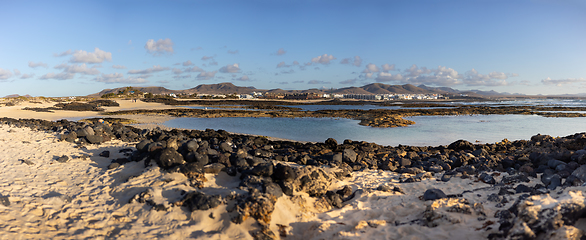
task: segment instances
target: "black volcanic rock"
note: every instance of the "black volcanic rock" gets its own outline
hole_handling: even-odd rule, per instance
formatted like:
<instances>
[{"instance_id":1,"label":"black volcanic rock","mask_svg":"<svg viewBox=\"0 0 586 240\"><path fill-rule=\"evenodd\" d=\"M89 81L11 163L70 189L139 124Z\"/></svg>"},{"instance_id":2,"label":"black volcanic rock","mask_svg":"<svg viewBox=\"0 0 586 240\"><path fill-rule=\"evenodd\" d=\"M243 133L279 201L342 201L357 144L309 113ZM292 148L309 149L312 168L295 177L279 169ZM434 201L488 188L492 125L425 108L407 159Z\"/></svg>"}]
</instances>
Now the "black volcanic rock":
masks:
<instances>
[{"instance_id":1,"label":"black volcanic rock","mask_svg":"<svg viewBox=\"0 0 586 240\"><path fill-rule=\"evenodd\" d=\"M168 169L174 166L180 165L184 163L185 162L182 155L175 150L175 149L170 148L166 148L162 150L158 159L156 159L157 164L161 167L165 169Z\"/></svg>"},{"instance_id":2,"label":"black volcanic rock","mask_svg":"<svg viewBox=\"0 0 586 240\"><path fill-rule=\"evenodd\" d=\"M426 201L430 200L434 200L438 199L447 198L447 196L442 190L438 189L430 189L426 190L423 196L423 199Z\"/></svg>"},{"instance_id":3,"label":"black volcanic rock","mask_svg":"<svg viewBox=\"0 0 586 240\"><path fill-rule=\"evenodd\" d=\"M471 142L464 140L459 140L452 143L448 146L449 149L458 150L456 151L465 150L474 150L474 146Z\"/></svg>"}]
</instances>

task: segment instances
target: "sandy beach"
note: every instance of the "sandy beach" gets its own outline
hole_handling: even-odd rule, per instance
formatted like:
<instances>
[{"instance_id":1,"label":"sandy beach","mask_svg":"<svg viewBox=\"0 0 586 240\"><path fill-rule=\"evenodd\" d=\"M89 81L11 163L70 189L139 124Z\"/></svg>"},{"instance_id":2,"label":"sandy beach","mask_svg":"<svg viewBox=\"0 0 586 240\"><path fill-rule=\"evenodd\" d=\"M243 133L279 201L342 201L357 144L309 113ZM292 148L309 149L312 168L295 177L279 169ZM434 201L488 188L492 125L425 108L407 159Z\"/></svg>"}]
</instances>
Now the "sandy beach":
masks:
<instances>
[{"instance_id":1,"label":"sandy beach","mask_svg":"<svg viewBox=\"0 0 586 240\"><path fill-rule=\"evenodd\" d=\"M79 120L87 118L95 118L106 117L100 115L100 112L84 111L74 111L60 110L52 112L39 112L28 110L24 110L24 108L45 108L54 106L55 102L50 102L34 103L30 101L23 101L14 106L4 106L0 107L0 116L5 117L19 119L40 119L54 121L62 119L75 120ZM182 108L177 106L170 106L159 103L150 103L141 101L125 100L115 100L121 106L117 107L101 107L106 110L103 112L111 112L125 110L150 109L167 109ZM130 119L139 123L133 125L142 128L152 128L159 127L164 128L166 127L160 124L174 118L173 116L159 115L133 115L118 115L114 117Z\"/></svg>"},{"instance_id":2,"label":"sandy beach","mask_svg":"<svg viewBox=\"0 0 586 240\"><path fill-rule=\"evenodd\" d=\"M189 212L184 208L170 204L181 198L181 191L194 191L185 175L178 173L168 173L153 165L145 167L144 161L129 163L117 169L107 169L111 159L123 157L122 149L133 148L133 144L115 140L101 145L78 148L75 144L59 141L55 134L33 131L29 129L0 126L0 137L4 150L0 155L2 179L0 183L0 195L8 197L0 205L1 239L104 239L108 238L125 239L253 239L249 232L259 228L252 218L238 225L229 220L235 214L227 212L225 205L210 210ZM485 200L487 195L498 193L498 189L473 178L466 179L456 178L448 182L442 182L435 175L416 183L400 183L401 179L414 176L386 171L365 170L354 172L350 178L333 182L329 189L336 190L343 186L349 186L357 191L356 196L339 209L324 206L305 193L298 193L293 196L284 195L277 199L269 227L282 239L485 239L498 228L498 219L493 216L502 208L495 207L496 203ZM586 187L572 187L553 193L529 198L533 208L552 208L563 202L585 203L583 193ZM207 181L202 191L209 194L219 194L225 197L236 192L243 192L238 187L239 179L221 172L217 174L206 174ZM431 188L441 189L447 194L462 194L464 199L445 199L433 201L424 201L420 199L424 191ZM147 192L155 203L165 205L168 210L156 211L146 204L130 200L141 192ZM55 160L63 155L71 159L63 163ZM110 152L109 158L97 156L105 150ZM508 174L504 173L496 177L497 182ZM411 223L425 220L426 226ZM566 236L576 229L564 229ZM400 188L402 192L391 190L395 187Z\"/></svg>"},{"instance_id":3,"label":"sandy beach","mask_svg":"<svg viewBox=\"0 0 586 240\"><path fill-rule=\"evenodd\" d=\"M580 239L586 226L586 220L579 217L570 224L562 224L556 228L537 231L530 228L537 226L541 215L555 216L570 205L586 210L585 186L565 186L542 192L542 173L532 177L513 172L482 171L469 175L460 172L446 179L447 171L404 172L367 169L356 170L342 177L337 167L301 165L297 162L284 162L264 159L271 169L285 166L303 173L319 172L327 179L320 188L325 195L317 196L304 187L283 195L279 188L276 195L268 195L266 182L260 199L274 197L273 204L265 205L245 197L255 192L250 186L250 175L257 167L229 175L228 170L206 171L199 186L187 173L158 166L159 160L143 160L112 164L144 150L137 149L138 142L125 142L115 139L98 144L85 144L63 141L63 132L38 131L23 127L0 125L0 142L4 150L0 154L0 173L3 177L0 181L0 239L280 239L518 239L522 237L542 239ZM1 117L50 119L97 117L93 112L57 111L53 113L42 113L22 110L25 105L0 108ZM187 193L201 193L219 198L219 204L197 210L186 198ZM140 121L139 127L152 129L171 117L164 116L129 115L120 117ZM120 107L109 107L107 111L144 108L151 109L168 108L162 104L120 101ZM513 209L522 213L512 220L503 221L503 215ZM502 236L503 224L512 224L506 236ZM264 215L254 216L254 211L265 211ZM522 189L528 186L534 191L530 194ZM442 193L435 197L436 189Z\"/></svg>"}]
</instances>

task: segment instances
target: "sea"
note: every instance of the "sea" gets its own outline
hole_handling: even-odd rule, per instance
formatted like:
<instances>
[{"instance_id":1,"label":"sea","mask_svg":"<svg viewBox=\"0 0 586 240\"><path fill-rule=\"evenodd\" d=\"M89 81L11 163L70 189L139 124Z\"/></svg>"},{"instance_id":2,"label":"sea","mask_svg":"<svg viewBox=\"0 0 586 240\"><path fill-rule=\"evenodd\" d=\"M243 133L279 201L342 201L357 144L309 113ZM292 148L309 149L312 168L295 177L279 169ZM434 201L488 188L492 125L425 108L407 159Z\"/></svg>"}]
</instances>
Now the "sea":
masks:
<instances>
[{"instance_id":1,"label":"sea","mask_svg":"<svg viewBox=\"0 0 586 240\"><path fill-rule=\"evenodd\" d=\"M506 139L511 141L524 139L529 140L532 136L538 134L556 136L565 136L586 131L586 118L543 117L538 115L459 115L457 116L420 116L404 118L417 123L411 126L394 128L378 128L358 125L358 120L339 118L245 118L241 117L227 118L178 118L165 122L164 125L173 128L196 129L200 130L211 129L217 130L221 129L234 133L240 133L274 137L298 141L315 142L323 142L329 138L335 138L339 143L345 140L373 142L382 145L396 146L400 145L421 146L429 146L448 145L453 142L461 139L476 143L495 143ZM586 107L586 100L542 99L536 100L473 102L454 102L445 104L458 104L492 106L532 106L555 107L561 106L574 107ZM349 109L398 109L402 106L354 105L297 105L292 107L300 108L304 110ZM195 105L190 108L201 108Z\"/></svg>"}]
</instances>

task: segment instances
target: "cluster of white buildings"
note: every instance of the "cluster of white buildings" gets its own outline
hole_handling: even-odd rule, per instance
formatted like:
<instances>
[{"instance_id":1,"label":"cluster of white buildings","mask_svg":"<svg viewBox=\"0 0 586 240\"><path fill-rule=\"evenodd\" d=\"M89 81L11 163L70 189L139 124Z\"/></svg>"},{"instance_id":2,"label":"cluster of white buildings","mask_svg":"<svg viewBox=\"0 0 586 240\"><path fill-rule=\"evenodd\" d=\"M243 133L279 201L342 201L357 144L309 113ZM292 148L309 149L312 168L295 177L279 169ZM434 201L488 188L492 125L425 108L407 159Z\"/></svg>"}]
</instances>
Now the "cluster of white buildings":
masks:
<instances>
[{"instance_id":1,"label":"cluster of white buildings","mask_svg":"<svg viewBox=\"0 0 586 240\"><path fill-rule=\"evenodd\" d=\"M445 99L449 98L440 94L316 94L321 98L330 98L351 99L374 100L428 100ZM251 94L239 94L240 99L247 99L264 98L263 94L260 92L254 92Z\"/></svg>"},{"instance_id":2,"label":"cluster of white buildings","mask_svg":"<svg viewBox=\"0 0 586 240\"><path fill-rule=\"evenodd\" d=\"M341 98L357 99L372 100L428 100L445 99L449 98L440 94L344 94ZM333 97L336 98L336 96Z\"/></svg>"},{"instance_id":3,"label":"cluster of white buildings","mask_svg":"<svg viewBox=\"0 0 586 240\"><path fill-rule=\"evenodd\" d=\"M311 99L322 98L354 99L367 100L428 100L445 99L449 99L448 97L440 94L310 94L306 94L302 96L308 95ZM287 95L267 95L260 92L253 92L250 94L240 94L236 95L240 99L246 99L269 98L287 98ZM205 96L217 98L225 98L228 96L221 94L199 94L199 96ZM173 94L165 94L173 97L177 97L177 95ZM294 96L298 96L296 95L292 95L288 97Z\"/></svg>"}]
</instances>

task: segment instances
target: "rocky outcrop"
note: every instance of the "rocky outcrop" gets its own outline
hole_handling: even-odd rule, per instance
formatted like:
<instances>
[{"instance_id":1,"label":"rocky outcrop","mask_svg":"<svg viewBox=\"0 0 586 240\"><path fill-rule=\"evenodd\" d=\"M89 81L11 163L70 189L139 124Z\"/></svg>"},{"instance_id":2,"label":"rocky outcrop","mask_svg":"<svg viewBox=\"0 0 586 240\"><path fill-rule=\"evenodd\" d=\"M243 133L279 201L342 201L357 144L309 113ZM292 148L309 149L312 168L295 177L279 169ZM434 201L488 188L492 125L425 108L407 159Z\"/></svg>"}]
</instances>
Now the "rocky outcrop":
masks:
<instances>
[{"instance_id":1,"label":"rocky outcrop","mask_svg":"<svg viewBox=\"0 0 586 240\"><path fill-rule=\"evenodd\" d=\"M461 140L446 146L429 147L409 146L389 147L371 143L346 140L341 144L331 138L322 143L304 143L285 141L271 141L262 137L230 134L222 130L142 130L123 125L116 121L94 122L47 121L31 119L17 119L1 118L0 123L18 127L25 127L58 133L61 140L81 145L88 144L100 144L113 138L136 143L136 150L129 149L127 158L115 159L109 167L114 168L132 161L144 161L147 165L154 164L169 172L183 173L195 189L203 188L206 174L217 174L221 172L240 178L239 189L246 193L223 198L194 191L186 194L183 200L176 202L174 206L185 206L190 212L213 208L223 203L234 207L231 211L237 213L234 222L240 222L252 217L262 226L257 236L275 236L265 225L270 221L275 202L284 195L293 196L301 191L315 198L320 209L340 208L360 190L348 187L332 190L332 182L351 175L353 170L376 169L404 174L400 184L421 181L434 175L441 181L449 181L454 177L475 179L499 191L486 197L489 203L501 206L514 201L513 207L497 212L494 217L500 219L499 234L491 234L491 238L531 239L537 236L560 234L579 236L581 232L573 228L573 224L586 213L583 202L563 202L546 209L533 209L531 204L533 197L573 186L582 186L586 181L586 132L558 138L545 135L535 135L529 140L507 141L491 144L475 144ZM422 194L422 200L432 205L419 222L427 226L440 225L444 218L451 222L450 211L482 217L480 207L463 201L460 195L445 195L438 189L430 189ZM152 205L155 210L163 210L170 206L150 201L149 191L136 196L135 201ZM377 190L400 194L402 190L396 186L380 185ZM539 184L529 184L530 180L539 176ZM66 163L68 158L56 156L55 160ZM499 172L507 172L506 176L497 178ZM434 202L442 206L436 208ZM515 200L512 194L518 194Z\"/></svg>"}]
</instances>

